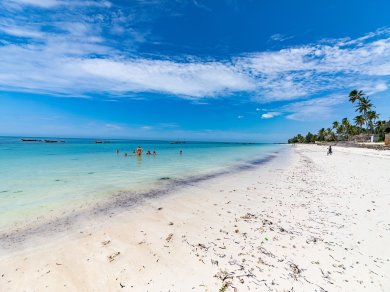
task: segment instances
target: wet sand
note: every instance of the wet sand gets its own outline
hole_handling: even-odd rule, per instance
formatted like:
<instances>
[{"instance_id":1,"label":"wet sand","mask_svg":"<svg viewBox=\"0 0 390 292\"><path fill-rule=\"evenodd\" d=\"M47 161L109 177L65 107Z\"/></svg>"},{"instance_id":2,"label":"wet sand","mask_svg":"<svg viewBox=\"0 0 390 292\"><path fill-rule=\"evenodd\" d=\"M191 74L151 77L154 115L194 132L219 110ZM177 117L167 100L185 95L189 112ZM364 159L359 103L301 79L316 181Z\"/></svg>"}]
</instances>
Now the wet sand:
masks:
<instances>
[{"instance_id":1,"label":"wet sand","mask_svg":"<svg viewBox=\"0 0 390 292\"><path fill-rule=\"evenodd\" d=\"M390 214L390 151L381 151L335 147L333 156L326 156L326 147L311 145L300 145L264 164L223 175L186 183L164 195L143 200L140 204L126 206L97 216L89 215L78 222L78 227L59 234L39 232L35 241L25 237L21 244L15 241L13 246L4 247L0 260L0 290L13 291L200 291L390 291ZM13 245L11 240L2 238L3 242Z\"/></svg>"}]
</instances>

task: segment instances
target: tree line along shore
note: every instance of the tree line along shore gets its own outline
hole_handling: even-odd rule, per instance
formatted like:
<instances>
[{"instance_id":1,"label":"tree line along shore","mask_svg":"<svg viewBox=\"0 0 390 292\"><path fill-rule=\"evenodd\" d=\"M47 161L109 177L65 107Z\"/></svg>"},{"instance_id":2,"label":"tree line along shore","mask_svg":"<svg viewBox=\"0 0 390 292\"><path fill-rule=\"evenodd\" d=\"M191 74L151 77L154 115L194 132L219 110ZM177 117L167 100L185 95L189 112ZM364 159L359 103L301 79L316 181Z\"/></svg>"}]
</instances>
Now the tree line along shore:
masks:
<instances>
[{"instance_id":1,"label":"tree line along shore","mask_svg":"<svg viewBox=\"0 0 390 292\"><path fill-rule=\"evenodd\" d=\"M340 122L335 120L329 128L321 128L316 134L309 131L306 135L299 134L288 140L288 143L304 143L327 142L384 142L386 134L390 135L390 120L381 120L379 114L374 109L375 107L369 97L363 91L354 89L349 94L349 100L354 106L357 113L352 122L347 118L343 118Z\"/></svg>"}]
</instances>

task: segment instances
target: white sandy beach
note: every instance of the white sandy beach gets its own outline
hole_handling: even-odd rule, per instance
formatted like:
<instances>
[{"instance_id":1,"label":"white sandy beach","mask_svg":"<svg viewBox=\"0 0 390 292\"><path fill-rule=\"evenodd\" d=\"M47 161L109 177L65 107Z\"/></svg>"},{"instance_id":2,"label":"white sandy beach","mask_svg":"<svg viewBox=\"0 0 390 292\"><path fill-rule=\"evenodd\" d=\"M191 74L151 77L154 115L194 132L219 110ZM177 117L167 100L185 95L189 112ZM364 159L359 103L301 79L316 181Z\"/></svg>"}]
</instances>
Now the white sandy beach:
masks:
<instances>
[{"instance_id":1,"label":"white sandy beach","mask_svg":"<svg viewBox=\"0 0 390 292\"><path fill-rule=\"evenodd\" d=\"M27 238L22 247L2 254L0 260L0 291L7 291L376 291L390 291L390 151L334 147L334 155L327 156L325 146L301 145L257 168L226 175L181 188L163 197L155 199L111 216L85 219L83 230L71 231L54 238L43 237L40 244Z\"/></svg>"}]
</instances>

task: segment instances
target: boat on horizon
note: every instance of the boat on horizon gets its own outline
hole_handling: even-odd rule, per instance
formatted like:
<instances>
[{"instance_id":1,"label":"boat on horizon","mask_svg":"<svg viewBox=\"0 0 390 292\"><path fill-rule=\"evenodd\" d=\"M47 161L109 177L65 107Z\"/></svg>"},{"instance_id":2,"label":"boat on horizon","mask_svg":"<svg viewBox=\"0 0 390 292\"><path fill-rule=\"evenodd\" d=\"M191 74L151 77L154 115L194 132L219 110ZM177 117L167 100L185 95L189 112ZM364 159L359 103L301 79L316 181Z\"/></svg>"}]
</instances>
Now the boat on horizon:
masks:
<instances>
[{"instance_id":1,"label":"boat on horizon","mask_svg":"<svg viewBox=\"0 0 390 292\"><path fill-rule=\"evenodd\" d=\"M24 142L42 142L42 140L38 139L30 139L22 138L21 141Z\"/></svg>"}]
</instances>

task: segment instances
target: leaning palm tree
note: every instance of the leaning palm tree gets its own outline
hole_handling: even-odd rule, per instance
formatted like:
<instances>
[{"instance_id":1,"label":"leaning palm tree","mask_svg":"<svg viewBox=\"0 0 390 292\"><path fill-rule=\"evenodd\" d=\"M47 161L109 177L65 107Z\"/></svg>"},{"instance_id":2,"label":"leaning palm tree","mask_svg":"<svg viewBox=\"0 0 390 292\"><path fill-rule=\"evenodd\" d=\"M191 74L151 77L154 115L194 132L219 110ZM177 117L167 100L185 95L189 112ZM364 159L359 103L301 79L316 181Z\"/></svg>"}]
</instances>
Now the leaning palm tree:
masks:
<instances>
[{"instance_id":1,"label":"leaning palm tree","mask_svg":"<svg viewBox=\"0 0 390 292\"><path fill-rule=\"evenodd\" d=\"M355 124L359 127L359 132L362 132L363 129L362 128L363 124L364 126L365 120L365 119L363 115L359 115L355 117L354 120Z\"/></svg>"},{"instance_id":2,"label":"leaning palm tree","mask_svg":"<svg viewBox=\"0 0 390 292\"><path fill-rule=\"evenodd\" d=\"M366 95L361 90L359 91L355 89L356 90L352 90L349 94L349 101L353 103L357 100L359 100Z\"/></svg>"}]
</instances>

